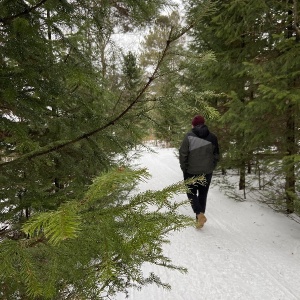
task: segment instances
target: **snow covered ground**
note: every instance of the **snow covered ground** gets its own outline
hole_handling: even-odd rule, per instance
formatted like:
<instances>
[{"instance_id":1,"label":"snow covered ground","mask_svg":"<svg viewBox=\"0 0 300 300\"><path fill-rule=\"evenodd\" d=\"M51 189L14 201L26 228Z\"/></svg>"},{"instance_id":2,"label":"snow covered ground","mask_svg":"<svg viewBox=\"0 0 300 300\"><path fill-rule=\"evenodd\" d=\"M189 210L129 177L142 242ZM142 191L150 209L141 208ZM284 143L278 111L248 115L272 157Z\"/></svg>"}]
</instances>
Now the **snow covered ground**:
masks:
<instances>
[{"instance_id":1,"label":"snow covered ground","mask_svg":"<svg viewBox=\"0 0 300 300\"><path fill-rule=\"evenodd\" d=\"M172 287L170 291L158 287L154 285L148 286L139 291L134 289L130 290L128 299L133 300L233 300L300 300L300 224L254 201L238 202L228 198L214 185L209 191L206 214L208 221L202 229L188 228L180 232L173 233L170 238L171 244L164 246L166 255L172 259L173 263L188 268L188 274L183 274L152 265L145 265L143 272L147 274L152 271L159 275L164 282L170 283ZM174 149L162 149L156 148L157 153L145 152L138 161L141 167L147 167L152 176L148 182L140 184L140 190L153 189L157 190L176 182L182 180L182 175ZM181 208L181 212L191 216L195 216L188 205ZM183 200L187 197L183 194L178 196L174 200ZM124 295L119 295L114 299L119 300L125 299Z\"/></svg>"}]
</instances>

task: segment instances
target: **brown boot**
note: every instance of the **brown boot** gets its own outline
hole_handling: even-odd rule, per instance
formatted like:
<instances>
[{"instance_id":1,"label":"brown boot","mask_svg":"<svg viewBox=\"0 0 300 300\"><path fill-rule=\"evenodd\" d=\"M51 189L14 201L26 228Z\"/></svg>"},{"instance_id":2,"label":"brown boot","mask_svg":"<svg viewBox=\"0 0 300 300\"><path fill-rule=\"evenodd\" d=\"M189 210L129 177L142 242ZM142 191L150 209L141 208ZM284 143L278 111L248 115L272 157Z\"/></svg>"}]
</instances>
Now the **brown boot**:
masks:
<instances>
[{"instance_id":1,"label":"brown boot","mask_svg":"<svg viewBox=\"0 0 300 300\"><path fill-rule=\"evenodd\" d=\"M207 220L207 219L203 213L199 213L201 214L197 214L196 218L197 218L196 228L201 228L205 225L204 224Z\"/></svg>"}]
</instances>

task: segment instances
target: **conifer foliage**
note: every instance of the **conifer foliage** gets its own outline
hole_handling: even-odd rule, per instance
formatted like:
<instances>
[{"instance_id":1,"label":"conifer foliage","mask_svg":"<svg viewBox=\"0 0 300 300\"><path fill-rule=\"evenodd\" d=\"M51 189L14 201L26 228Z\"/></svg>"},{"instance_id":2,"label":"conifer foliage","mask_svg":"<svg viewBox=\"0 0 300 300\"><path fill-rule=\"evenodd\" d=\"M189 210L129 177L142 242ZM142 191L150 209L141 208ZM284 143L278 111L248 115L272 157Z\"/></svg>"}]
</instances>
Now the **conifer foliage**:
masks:
<instances>
[{"instance_id":1,"label":"conifer foliage","mask_svg":"<svg viewBox=\"0 0 300 300\"><path fill-rule=\"evenodd\" d=\"M170 145L178 147L181 142L184 135L191 126L191 119L197 114L202 113L209 120L219 118L219 112L213 107L209 101L216 94L213 92L196 88L189 83L194 80L195 74L191 74L191 69L196 66L206 65L215 60L215 55L210 51L203 51L200 54L189 48L190 40L184 35L174 43L170 49L172 55L165 60L162 67L158 73L158 80L151 86L151 94L148 98L150 108L147 116L149 120L154 120L153 132L157 138L165 141ZM147 70L153 63L159 54L157 50L161 48L165 40L169 34L169 25L175 30L182 21L183 16L177 12L173 12L170 16L160 16L155 23L146 36L142 44L141 63ZM214 10L214 3L211 1L202 1L201 9L197 10L193 17L183 21L189 23L186 27L187 33L191 30ZM192 81L190 76L193 77Z\"/></svg>"},{"instance_id":2,"label":"conifer foliage","mask_svg":"<svg viewBox=\"0 0 300 300\"><path fill-rule=\"evenodd\" d=\"M193 27L193 44L192 49L200 53L210 50L214 52L217 61L197 69L199 75L194 80L190 80L190 84L195 88L212 90L223 96L219 99L215 99L215 103L222 115L218 131L223 133L220 140L223 154L223 167L238 168L240 176L240 189L246 189L246 173L251 173L252 168L259 172L264 169L268 184L264 186L266 192L267 202L288 213L296 212L300 213L299 180L299 78L300 60L296 58L299 51L300 40L299 31L300 4L299 0L278 1L266 0L253 1L249 0L230 0L219 2L214 12ZM189 0L188 5L188 13L191 18L201 5L199 1Z\"/></svg>"},{"instance_id":3,"label":"conifer foliage","mask_svg":"<svg viewBox=\"0 0 300 300\"><path fill-rule=\"evenodd\" d=\"M163 255L162 246L168 232L178 229L189 224L191 220L184 216L178 215L177 210L181 203L174 204L171 200L174 193L184 191L184 186L180 184L168 187L158 192L150 191L128 197L138 180L146 179L148 175L145 170L139 170L133 171L126 168L117 168L96 178L82 199L66 202L55 211L49 211L35 215L23 225L23 230L31 238L15 240L5 239L1 244L1 265L2 297L9 299L17 298L70 299L100 299L113 295L117 292L126 292L128 288L133 286L141 287L147 284L154 283L168 288L169 284L161 282L155 274L143 275L140 268L143 262L147 262L171 268L183 272L187 270L172 264L170 260Z\"/></svg>"},{"instance_id":4,"label":"conifer foliage","mask_svg":"<svg viewBox=\"0 0 300 300\"><path fill-rule=\"evenodd\" d=\"M144 278L140 268L144 261L184 271L181 267L174 266L163 254L162 246L169 231L184 227L191 221L177 213L178 204L170 202L172 195L184 187L179 184L160 191L134 195L132 191L136 183L147 175L144 170L131 170L126 167L129 150L138 144L147 132L141 126L141 118L146 109L144 98L169 52L170 45L181 36L180 31L170 35L153 67L153 71L147 79L143 78L133 53L122 55L114 43L112 37L114 31L125 32L151 22L166 1L160 0L134 1L90 1L26 0L15 1L5 0L0 2L0 109L1 113L0 146L1 163L0 168L0 299L99 299L108 297L119 291L124 292L132 285L142 286L151 282L167 287L154 273Z\"/></svg>"}]
</instances>

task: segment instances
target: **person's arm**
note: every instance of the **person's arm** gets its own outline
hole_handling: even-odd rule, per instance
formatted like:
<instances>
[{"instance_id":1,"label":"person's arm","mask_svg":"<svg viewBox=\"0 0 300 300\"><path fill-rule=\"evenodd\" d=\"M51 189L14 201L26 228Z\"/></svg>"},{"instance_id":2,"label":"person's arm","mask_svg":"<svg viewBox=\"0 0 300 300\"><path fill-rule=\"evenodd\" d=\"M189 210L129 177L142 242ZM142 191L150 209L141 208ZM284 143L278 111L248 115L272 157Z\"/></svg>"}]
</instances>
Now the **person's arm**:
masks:
<instances>
[{"instance_id":1,"label":"person's arm","mask_svg":"<svg viewBox=\"0 0 300 300\"><path fill-rule=\"evenodd\" d=\"M185 173L187 172L188 164L189 146L188 136L186 135L183 140L181 145L179 149L179 159L181 170Z\"/></svg>"}]
</instances>

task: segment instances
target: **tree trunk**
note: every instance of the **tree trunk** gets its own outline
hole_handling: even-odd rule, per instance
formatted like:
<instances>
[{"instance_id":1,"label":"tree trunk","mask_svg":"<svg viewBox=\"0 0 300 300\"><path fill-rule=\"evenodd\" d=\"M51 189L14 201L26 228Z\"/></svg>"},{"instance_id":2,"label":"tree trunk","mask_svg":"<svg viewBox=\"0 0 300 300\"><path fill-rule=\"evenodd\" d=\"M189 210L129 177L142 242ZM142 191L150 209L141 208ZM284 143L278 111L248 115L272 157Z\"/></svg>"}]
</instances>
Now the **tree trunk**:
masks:
<instances>
[{"instance_id":1,"label":"tree trunk","mask_svg":"<svg viewBox=\"0 0 300 300\"><path fill-rule=\"evenodd\" d=\"M243 190L245 189L246 173L245 166L245 162L243 161L240 168L240 173L239 186L239 190Z\"/></svg>"},{"instance_id":2,"label":"tree trunk","mask_svg":"<svg viewBox=\"0 0 300 300\"><path fill-rule=\"evenodd\" d=\"M296 180L295 171L294 156L297 151L295 133L295 123L293 111L295 105L289 104L287 112L286 133L286 149L287 155L285 161L285 183L286 205L286 209L287 213L294 213L294 197L296 190Z\"/></svg>"},{"instance_id":3,"label":"tree trunk","mask_svg":"<svg viewBox=\"0 0 300 300\"><path fill-rule=\"evenodd\" d=\"M294 212L294 198L296 190L296 183L295 170L294 155L297 154L296 136L295 127L295 117L294 113L295 105L289 100L287 100L287 104L286 129L286 151L287 155L285 159L285 183L286 205L286 210L288 214ZM293 23L293 15L294 13L291 7L288 11L288 16L287 37L288 39L292 38L295 30ZM294 4L294 0L289 0L289 4L292 5ZM293 85L295 83L288 83Z\"/></svg>"},{"instance_id":4,"label":"tree trunk","mask_svg":"<svg viewBox=\"0 0 300 300\"><path fill-rule=\"evenodd\" d=\"M250 174L252 173L252 169L251 162L250 159L247 163L247 173Z\"/></svg>"}]
</instances>

